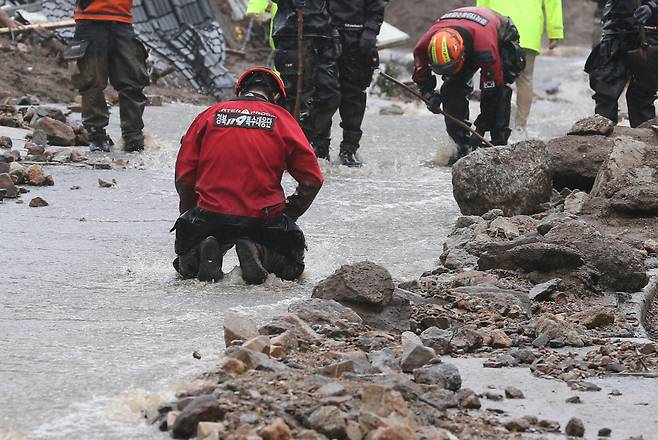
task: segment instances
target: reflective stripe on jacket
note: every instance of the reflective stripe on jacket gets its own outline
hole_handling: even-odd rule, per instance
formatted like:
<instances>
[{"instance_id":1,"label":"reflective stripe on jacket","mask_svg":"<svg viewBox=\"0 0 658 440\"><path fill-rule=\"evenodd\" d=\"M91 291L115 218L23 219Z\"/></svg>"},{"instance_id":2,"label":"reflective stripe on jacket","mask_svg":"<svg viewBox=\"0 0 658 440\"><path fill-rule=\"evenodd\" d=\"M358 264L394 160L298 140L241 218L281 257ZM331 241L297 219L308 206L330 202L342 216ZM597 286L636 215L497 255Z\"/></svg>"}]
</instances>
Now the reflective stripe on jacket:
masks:
<instances>
[{"instance_id":1,"label":"reflective stripe on jacket","mask_svg":"<svg viewBox=\"0 0 658 440\"><path fill-rule=\"evenodd\" d=\"M477 0L477 6L493 9L502 15L511 17L519 32L522 48L532 50L540 54L542 43L542 37L545 25L547 35L549 39L564 39L562 0Z\"/></svg>"}]
</instances>

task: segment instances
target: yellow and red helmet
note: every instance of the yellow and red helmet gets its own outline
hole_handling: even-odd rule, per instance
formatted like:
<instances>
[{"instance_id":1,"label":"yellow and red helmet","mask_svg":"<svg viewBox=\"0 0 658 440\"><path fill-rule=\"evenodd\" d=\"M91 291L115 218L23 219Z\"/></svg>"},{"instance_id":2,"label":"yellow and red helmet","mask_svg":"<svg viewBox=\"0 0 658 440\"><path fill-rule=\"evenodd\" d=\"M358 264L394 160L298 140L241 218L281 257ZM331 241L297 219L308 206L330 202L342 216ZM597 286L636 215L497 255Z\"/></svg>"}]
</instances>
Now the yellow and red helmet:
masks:
<instances>
[{"instance_id":1,"label":"yellow and red helmet","mask_svg":"<svg viewBox=\"0 0 658 440\"><path fill-rule=\"evenodd\" d=\"M445 28L440 30L433 35L428 49L430 61L432 69L436 74L443 75L455 75L460 71L464 63L465 54L464 41L461 35L454 28Z\"/></svg>"},{"instance_id":2,"label":"yellow and red helmet","mask_svg":"<svg viewBox=\"0 0 658 440\"><path fill-rule=\"evenodd\" d=\"M237 81L235 92L238 96L249 86L255 83L261 83L267 85L272 92L272 95L279 94L281 98L286 98L286 89L283 81L277 72L271 69L260 67L252 67L244 72Z\"/></svg>"}]
</instances>

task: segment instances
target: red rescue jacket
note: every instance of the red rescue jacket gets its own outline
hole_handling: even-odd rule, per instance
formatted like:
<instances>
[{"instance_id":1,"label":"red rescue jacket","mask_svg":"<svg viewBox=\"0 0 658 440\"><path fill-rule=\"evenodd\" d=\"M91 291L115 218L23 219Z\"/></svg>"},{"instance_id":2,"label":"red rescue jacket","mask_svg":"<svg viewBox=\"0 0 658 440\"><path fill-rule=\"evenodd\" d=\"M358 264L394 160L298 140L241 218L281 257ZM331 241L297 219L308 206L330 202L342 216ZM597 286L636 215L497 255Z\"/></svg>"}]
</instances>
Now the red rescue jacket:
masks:
<instances>
[{"instance_id":1,"label":"red rescue jacket","mask_svg":"<svg viewBox=\"0 0 658 440\"><path fill-rule=\"evenodd\" d=\"M182 141L176 164L176 182L194 186L197 199L197 206L214 213L255 218L270 218L282 215L285 208L285 194L280 182L286 169L297 182L317 188L322 187L323 177L314 152L298 124L289 112L281 107L256 97L241 97L235 100L217 104L202 112L192 124Z\"/></svg>"},{"instance_id":2,"label":"red rescue jacket","mask_svg":"<svg viewBox=\"0 0 658 440\"><path fill-rule=\"evenodd\" d=\"M83 10L78 5L75 10L75 20L115 21L131 24L133 23L132 10L132 0L95 0Z\"/></svg>"},{"instance_id":3,"label":"red rescue jacket","mask_svg":"<svg viewBox=\"0 0 658 440\"><path fill-rule=\"evenodd\" d=\"M481 89L484 90L504 85L504 75L499 46L499 28L505 24L504 18L490 9L474 7L467 7L454 10L444 15L421 37L414 50L415 70L412 79L418 84L424 84L432 75L428 50L433 35L440 30L446 28L455 28L459 31L464 31L470 35L472 43L472 50L466 53L464 69L472 68L474 72L481 68Z\"/></svg>"}]
</instances>

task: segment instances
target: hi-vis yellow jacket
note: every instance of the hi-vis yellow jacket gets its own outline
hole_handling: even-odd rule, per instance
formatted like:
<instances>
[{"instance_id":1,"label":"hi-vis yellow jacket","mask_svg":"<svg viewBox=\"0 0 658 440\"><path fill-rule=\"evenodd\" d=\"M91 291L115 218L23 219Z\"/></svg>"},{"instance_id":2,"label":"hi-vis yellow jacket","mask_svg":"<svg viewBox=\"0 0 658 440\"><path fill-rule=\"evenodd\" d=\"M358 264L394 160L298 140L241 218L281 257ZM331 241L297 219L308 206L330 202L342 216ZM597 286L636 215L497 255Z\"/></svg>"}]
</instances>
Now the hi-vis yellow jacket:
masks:
<instances>
[{"instance_id":1,"label":"hi-vis yellow jacket","mask_svg":"<svg viewBox=\"0 0 658 440\"><path fill-rule=\"evenodd\" d=\"M271 16L270 29L270 35L269 39L270 45L273 49L275 47L274 42L272 37L273 25L274 20L273 19L276 14L278 7L276 3L271 2L271 0L250 0L248 6L247 11L247 15L263 15L268 12L268 7Z\"/></svg>"},{"instance_id":2,"label":"hi-vis yellow jacket","mask_svg":"<svg viewBox=\"0 0 658 440\"><path fill-rule=\"evenodd\" d=\"M540 53L544 24L549 39L564 39L564 32L562 6L562 0L477 0L477 6L489 8L494 10L502 15L511 17L518 29L521 38L520 47Z\"/></svg>"}]
</instances>

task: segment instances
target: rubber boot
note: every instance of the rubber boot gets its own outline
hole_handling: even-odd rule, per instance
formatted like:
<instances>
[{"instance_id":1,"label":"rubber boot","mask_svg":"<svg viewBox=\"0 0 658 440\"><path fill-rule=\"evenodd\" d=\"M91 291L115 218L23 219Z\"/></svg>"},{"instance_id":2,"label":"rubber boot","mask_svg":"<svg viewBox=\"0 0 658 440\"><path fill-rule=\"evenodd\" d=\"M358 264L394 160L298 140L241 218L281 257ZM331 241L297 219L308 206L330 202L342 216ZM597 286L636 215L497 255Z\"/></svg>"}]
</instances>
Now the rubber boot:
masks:
<instances>
[{"instance_id":1,"label":"rubber boot","mask_svg":"<svg viewBox=\"0 0 658 440\"><path fill-rule=\"evenodd\" d=\"M331 139L320 139L313 142L313 148L318 159L324 159L330 162L330 145Z\"/></svg>"},{"instance_id":2,"label":"rubber boot","mask_svg":"<svg viewBox=\"0 0 658 440\"><path fill-rule=\"evenodd\" d=\"M344 131L343 136L343 141L340 145L340 150L339 157L342 165L350 167L361 167L363 164L358 157L356 153L360 146L359 144L362 134L361 132L349 131Z\"/></svg>"},{"instance_id":3,"label":"rubber boot","mask_svg":"<svg viewBox=\"0 0 658 440\"><path fill-rule=\"evenodd\" d=\"M264 267L262 261L262 256L263 246L259 245L251 240L241 239L236 242L236 251L240 264L243 280L248 284L258 285L264 283L269 273Z\"/></svg>"},{"instance_id":4,"label":"rubber boot","mask_svg":"<svg viewBox=\"0 0 658 440\"><path fill-rule=\"evenodd\" d=\"M194 249L190 250L187 254L181 255L175 259L173 263L174 267L177 271L184 279L188 279L197 278L199 270L199 248L195 247Z\"/></svg>"},{"instance_id":5,"label":"rubber boot","mask_svg":"<svg viewBox=\"0 0 658 440\"><path fill-rule=\"evenodd\" d=\"M220 280L223 278L222 266L223 260L223 253L222 253L218 242L215 237L208 237L199 245L199 268L197 277L200 281L207 282L212 282Z\"/></svg>"},{"instance_id":6,"label":"rubber boot","mask_svg":"<svg viewBox=\"0 0 658 440\"><path fill-rule=\"evenodd\" d=\"M91 152L96 152L100 151L105 152L110 152L114 144L114 143L107 133L103 130L99 130L95 131L91 131L89 135L90 144L89 148Z\"/></svg>"}]
</instances>

